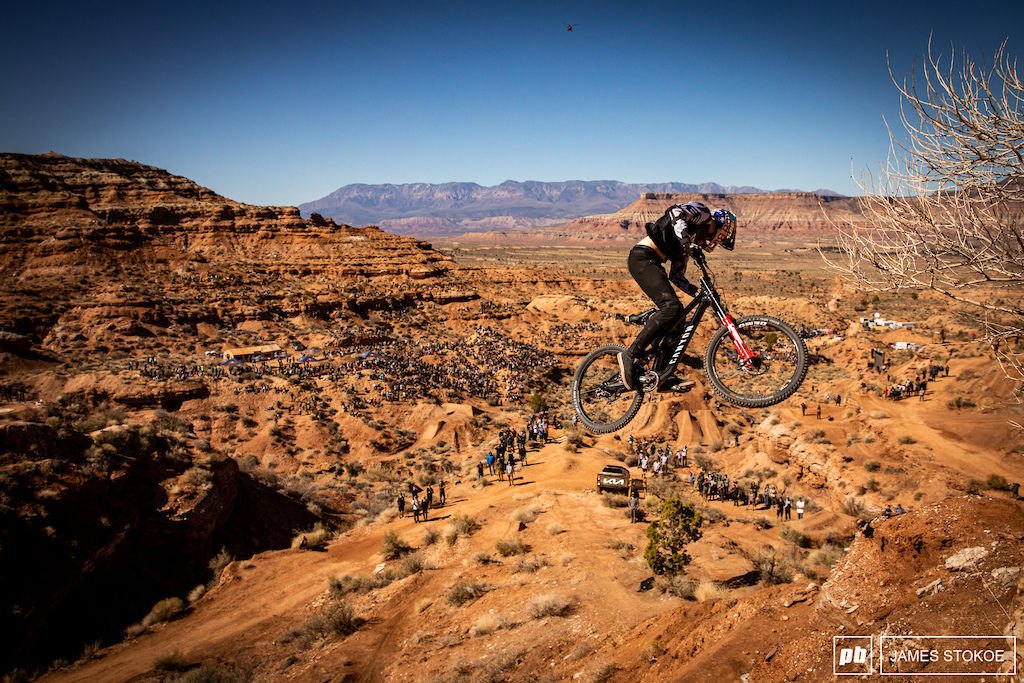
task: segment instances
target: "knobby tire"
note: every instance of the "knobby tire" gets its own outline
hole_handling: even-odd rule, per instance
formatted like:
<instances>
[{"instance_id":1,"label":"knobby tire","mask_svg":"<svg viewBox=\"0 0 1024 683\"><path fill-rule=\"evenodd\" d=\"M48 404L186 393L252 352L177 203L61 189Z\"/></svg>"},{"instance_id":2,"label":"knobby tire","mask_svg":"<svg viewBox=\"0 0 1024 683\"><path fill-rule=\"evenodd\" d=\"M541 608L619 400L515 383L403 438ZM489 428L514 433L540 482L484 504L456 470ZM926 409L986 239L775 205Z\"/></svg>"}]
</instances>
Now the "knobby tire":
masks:
<instances>
[{"instance_id":1,"label":"knobby tire","mask_svg":"<svg viewBox=\"0 0 1024 683\"><path fill-rule=\"evenodd\" d=\"M618 354L627 348L617 343L599 347L587 355L576 369L572 384L572 401L574 409L582 424L591 432L601 434L617 431L630 422L639 410L644 398L643 391L626 389L622 383L618 363Z\"/></svg>"},{"instance_id":2,"label":"knobby tire","mask_svg":"<svg viewBox=\"0 0 1024 683\"><path fill-rule=\"evenodd\" d=\"M728 328L723 326L712 337L705 352L704 367L708 378L716 393L729 402L743 407L758 408L776 404L793 394L805 378L808 367L807 349L804 341L790 325L776 318L762 315L740 317L734 322L748 347L760 358L754 368L743 368Z\"/></svg>"}]
</instances>

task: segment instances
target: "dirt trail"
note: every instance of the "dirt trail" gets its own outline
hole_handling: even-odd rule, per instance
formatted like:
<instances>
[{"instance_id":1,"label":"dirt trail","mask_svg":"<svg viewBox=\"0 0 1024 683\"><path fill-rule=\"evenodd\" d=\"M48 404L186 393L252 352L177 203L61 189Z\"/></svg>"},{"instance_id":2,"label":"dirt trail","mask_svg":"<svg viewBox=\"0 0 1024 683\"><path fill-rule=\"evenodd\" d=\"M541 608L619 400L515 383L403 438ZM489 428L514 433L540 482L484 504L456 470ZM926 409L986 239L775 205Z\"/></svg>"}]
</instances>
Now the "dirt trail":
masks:
<instances>
[{"instance_id":1,"label":"dirt trail","mask_svg":"<svg viewBox=\"0 0 1024 683\"><path fill-rule=\"evenodd\" d=\"M705 638L692 619L711 619L709 608L637 588L651 574L642 561L646 524L631 524L623 509L606 507L594 490L595 473L617 453L626 453L629 428L616 434L585 438L593 446L567 451L561 431L552 443L529 449L528 466L516 471L515 487L489 476L490 486L478 487L475 474L448 488L448 506L432 510L428 523L415 523L411 517L362 526L344 534L325 552L275 550L229 566L221 582L180 619L158 626L135 640L103 650L97 659L46 676L46 681L129 681L152 676L154 660L176 649L189 661L222 661L247 653L281 669L280 677L296 681L353 680L367 683L420 680L479 648L472 629L488 614L508 624L487 636L487 652L513 652L527 648L532 662L572 676L579 671L564 659L585 644L595 652L609 652L615 642L634 649L673 628ZM936 382L925 400L886 401L871 394L847 394L843 405L823 404L821 421L813 417L818 404L808 401L808 415L802 415L797 398L777 407L781 421L824 430L836 444L849 432L870 427L885 435L887 446L873 443L871 453L882 448L886 461L909 464L923 480L1002 473L1011 481L1022 476L1021 464L971 437L978 430L1005 429L1006 415L964 414L945 407L952 382ZM359 600L358 609L369 621L354 635L311 651L299 651L281 639L321 603L331 575L372 571L380 562L380 539L390 530L428 557L428 569ZM781 541L774 511L713 501L700 503L724 512L725 520L706 526L704 536L693 548L692 577L724 581L752 571L755 550L771 544L797 559L799 548ZM692 424L690 446L706 439L701 432L736 413L728 406L719 412L688 404L689 397L674 405L664 401L640 415L632 433L675 436ZM747 436L740 447L729 443L713 455L732 477L751 465L771 465L757 449L757 440ZM700 658L726 648L732 667L740 667L740 654L760 649L758 630L772 626L772 619L758 618ZM814 537L851 529L852 521L825 507L786 524ZM457 514L478 519L482 528L450 548L443 543L424 546L423 530L440 531ZM574 605L570 616L557 622L532 620L526 608L531 600L550 593L568 596ZM494 544L515 535L525 542L528 558L543 557L541 569L517 569L521 557L500 557ZM462 580L487 585L484 595L467 606L451 606L444 599L449 589ZM733 590L730 599L756 598L758 586ZM535 518L521 526L512 514L529 507ZM749 522L765 516L777 525L767 530ZM811 608L804 606L788 614L804 621ZM484 454L491 446L484 442L472 452ZM915 441L904 444L898 438L905 433ZM796 481L791 491L809 493ZM450 649L442 658L430 653ZM490 561L473 560L484 553Z\"/></svg>"},{"instance_id":2,"label":"dirt trail","mask_svg":"<svg viewBox=\"0 0 1024 683\"><path fill-rule=\"evenodd\" d=\"M308 610L327 589L327 578L355 572L371 573L381 560L378 553L382 535L390 529L414 546L421 545L419 536L428 525L440 530L453 515L466 515L480 520L485 526L435 571L427 571L420 583L392 599L373 619L371 625L349 639L349 658L361 660L356 681L381 681L382 661L388 661L399 641L409 636L413 595L438 596L463 575L485 578L508 574L499 564L487 571L465 573L461 561L474 547L492 553L495 541L520 533L508 515L518 507L537 506L539 518L522 533L532 553L545 554L552 564L566 562L565 580L540 585L551 590L570 589L583 605L601 604L600 611L586 609L589 633L607 632L669 607L660 597L637 593L637 585L649 573L637 562L618 558L608 546L610 538L632 545L634 558L642 550L644 525L631 525L623 510L604 507L593 490L595 473L609 458L597 449L572 455L557 441L529 452L527 468L516 471L516 487L490 476L491 486L473 488L475 477L449 488L448 506L432 510L428 523L415 523L410 516L384 524L367 525L345 534L325 552L293 550L270 551L228 566L220 582L183 617L161 625L135 639L103 651L102 656L83 667L73 667L46 677L53 681L127 681L150 672L156 659L176 649L190 661L214 659L257 643L272 643L303 621ZM566 530L556 534L544 530L556 522Z\"/></svg>"}]
</instances>

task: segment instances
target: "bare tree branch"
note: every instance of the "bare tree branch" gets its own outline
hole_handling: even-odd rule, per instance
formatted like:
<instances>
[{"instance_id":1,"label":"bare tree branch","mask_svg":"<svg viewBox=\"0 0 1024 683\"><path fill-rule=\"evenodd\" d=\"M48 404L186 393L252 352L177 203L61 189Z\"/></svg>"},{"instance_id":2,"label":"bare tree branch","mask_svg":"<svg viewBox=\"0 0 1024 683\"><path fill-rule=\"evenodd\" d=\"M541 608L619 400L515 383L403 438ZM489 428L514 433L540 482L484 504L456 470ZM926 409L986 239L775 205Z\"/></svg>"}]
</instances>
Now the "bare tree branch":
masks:
<instances>
[{"instance_id":1,"label":"bare tree branch","mask_svg":"<svg viewBox=\"0 0 1024 683\"><path fill-rule=\"evenodd\" d=\"M934 56L930 41L919 79L917 65L902 82L889 72L901 96L900 121L906 135L900 138L886 122L890 137L890 154L879 175L862 177L863 206L868 227L834 225L839 238L840 259L824 258L851 286L868 291L930 289L984 312L990 338L1019 340L1024 334L1024 310L1019 296L1024 279L1024 236L1021 225L1024 214L1024 83L1017 75L1017 62L1006 53L1006 42L997 49L991 67L968 58ZM1008 377L1024 381L1024 357L1008 342L997 355ZM1014 297L994 298L980 295L979 287L1012 292Z\"/></svg>"}]
</instances>

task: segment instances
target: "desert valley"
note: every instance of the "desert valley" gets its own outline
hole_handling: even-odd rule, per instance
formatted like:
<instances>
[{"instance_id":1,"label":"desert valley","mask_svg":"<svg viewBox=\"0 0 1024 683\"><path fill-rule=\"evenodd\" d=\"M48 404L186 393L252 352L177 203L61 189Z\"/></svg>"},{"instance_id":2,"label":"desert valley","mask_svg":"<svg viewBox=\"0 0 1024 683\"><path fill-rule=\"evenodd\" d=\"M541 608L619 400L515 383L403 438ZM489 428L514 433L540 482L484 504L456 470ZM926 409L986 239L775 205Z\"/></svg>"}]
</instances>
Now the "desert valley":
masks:
<instances>
[{"instance_id":1,"label":"desert valley","mask_svg":"<svg viewBox=\"0 0 1024 683\"><path fill-rule=\"evenodd\" d=\"M446 234L429 242L281 207L246 206L152 166L121 160L75 158L0 154L0 583L3 600L0 672L5 682L236 681L695 681L836 681L835 638L941 635L1024 636L1024 513L1017 485L1024 480L1024 410L976 311L929 292L864 292L849 288L821 258L835 251L833 225L863 222L854 199L814 194L644 194L619 211L524 229ZM772 408L749 411L717 399L700 368L700 354L715 328L708 316L688 353L693 391L651 396L624 430L597 437L574 424L569 388L576 365L592 348L636 335L621 318L650 306L624 268L627 250L667 205L694 198L735 211L741 224L736 251L711 254L717 285L735 315L769 313L805 331L813 363L797 394ZM693 504L703 518L685 575L653 574L644 556L648 529L674 497ZM625 496L597 490L596 475L610 464L646 480L641 523L631 523ZM481 465L508 429L528 439L511 481ZM690 481L703 471L759 493L754 503L704 494ZM413 485L436 496L423 522L395 503ZM1021 680L1024 657L1016 654L985 680ZM640 444L667 455L662 471L640 471ZM762 503L763 490L806 506L801 515ZM974 297L1019 302L1024 292L981 287ZM955 672L918 660L916 673ZM916 323L868 327L862 318Z\"/></svg>"}]
</instances>

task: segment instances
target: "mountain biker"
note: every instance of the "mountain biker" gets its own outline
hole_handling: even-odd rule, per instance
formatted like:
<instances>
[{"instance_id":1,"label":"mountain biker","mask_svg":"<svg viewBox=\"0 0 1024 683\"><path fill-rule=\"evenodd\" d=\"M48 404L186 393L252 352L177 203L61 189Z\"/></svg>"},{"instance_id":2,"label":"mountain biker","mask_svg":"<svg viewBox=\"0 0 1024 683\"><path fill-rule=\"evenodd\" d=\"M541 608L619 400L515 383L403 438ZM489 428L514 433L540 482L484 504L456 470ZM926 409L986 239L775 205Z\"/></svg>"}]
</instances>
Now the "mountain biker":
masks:
<instances>
[{"instance_id":1,"label":"mountain biker","mask_svg":"<svg viewBox=\"0 0 1024 683\"><path fill-rule=\"evenodd\" d=\"M639 383L635 360L641 357L653 341L677 319L683 308L673 288L673 284L691 297L695 297L700 289L688 281L685 276L691 244L696 244L706 251L711 251L719 244L730 251L735 247L736 215L726 210L711 211L697 200L686 204L670 206L657 222L646 224L647 235L631 249L628 258L629 272L645 294L650 297L659 309L648 320L627 351L620 352L618 358L622 380L627 389L635 390ZM692 380L678 378L674 373L660 380L658 391L683 391L695 385ZM671 270L666 274L663 263L672 260Z\"/></svg>"}]
</instances>

